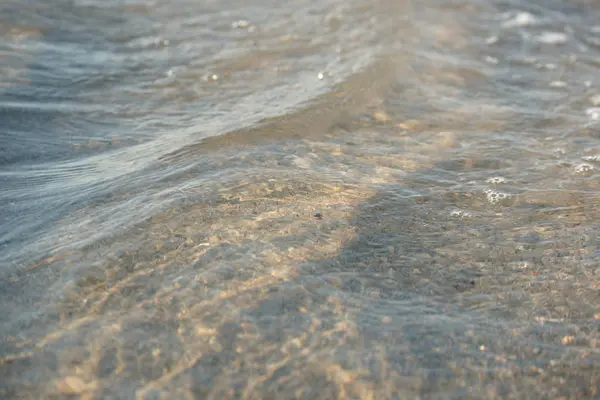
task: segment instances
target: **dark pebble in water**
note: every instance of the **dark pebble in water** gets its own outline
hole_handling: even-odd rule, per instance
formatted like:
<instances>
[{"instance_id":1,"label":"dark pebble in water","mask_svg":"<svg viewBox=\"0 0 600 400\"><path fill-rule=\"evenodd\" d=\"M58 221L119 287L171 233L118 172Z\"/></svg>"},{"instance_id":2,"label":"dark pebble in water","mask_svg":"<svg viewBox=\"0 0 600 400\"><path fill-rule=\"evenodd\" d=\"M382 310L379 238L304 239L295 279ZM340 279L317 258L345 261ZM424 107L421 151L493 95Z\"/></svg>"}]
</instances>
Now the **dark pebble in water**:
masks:
<instances>
[{"instance_id":1,"label":"dark pebble in water","mask_svg":"<svg viewBox=\"0 0 600 400\"><path fill-rule=\"evenodd\" d=\"M323 216L322 213L318 212L314 214L314 217L318 219L322 219Z\"/></svg>"}]
</instances>

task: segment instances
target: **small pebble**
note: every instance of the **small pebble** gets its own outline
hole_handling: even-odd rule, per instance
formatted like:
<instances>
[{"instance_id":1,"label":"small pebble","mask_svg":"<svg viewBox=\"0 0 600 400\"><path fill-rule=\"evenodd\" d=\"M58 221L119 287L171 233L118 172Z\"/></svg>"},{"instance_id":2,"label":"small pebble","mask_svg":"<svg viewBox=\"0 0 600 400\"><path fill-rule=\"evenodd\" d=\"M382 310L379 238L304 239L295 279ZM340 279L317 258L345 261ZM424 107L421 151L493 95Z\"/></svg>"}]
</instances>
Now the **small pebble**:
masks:
<instances>
[{"instance_id":1,"label":"small pebble","mask_svg":"<svg viewBox=\"0 0 600 400\"><path fill-rule=\"evenodd\" d=\"M406 130L414 130L424 126L424 122L417 120L408 120L396 125L400 128Z\"/></svg>"},{"instance_id":2,"label":"small pebble","mask_svg":"<svg viewBox=\"0 0 600 400\"><path fill-rule=\"evenodd\" d=\"M95 383L86 384L86 382L81 378L77 376L70 376L63 379L55 385L59 392L64 395L74 396L81 395L84 391L88 390L92 390L96 387Z\"/></svg>"},{"instance_id":3,"label":"small pebble","mask_svg":"<svg viewBox=\"0 0 600 400\"><path fill-rule=\"evenodd\" d=\"M322 220L323 216L321 212L318 212L314 214L314 216L315 218L320 220L321 218Z\"/></svg>"},{"instance_id":4,"label":"small pebble","mask_svg":"<svg viewBox=\"0 0 600 400\"><path fill-rule=\"evenodd\" d=\"M564 336L561 341L564 345L571 345L575 343L575 337L573 336Z\"/></svg>"},{"instance_id":5,"label":"small pebble","mask_svg":"<svg viewBox=\"0 0 600 400\"><path fill-rule=\"evenodd\" d=\"M382 122L387 122L391 120L390 116L385 112L383 111L378 111L373 114L373 116L377 121Z\"/></svg>"},{"instance_id":6,"label":"small pebble","mask_svg":"<svg viewBox=\"0 0 600 400\"><path fill-rule=\"evenodd\" d=\"M598 95L591 96L589 99L590 103L595 107L600 106L600 94L596 94Z\"/></svg>"}]
</instances>

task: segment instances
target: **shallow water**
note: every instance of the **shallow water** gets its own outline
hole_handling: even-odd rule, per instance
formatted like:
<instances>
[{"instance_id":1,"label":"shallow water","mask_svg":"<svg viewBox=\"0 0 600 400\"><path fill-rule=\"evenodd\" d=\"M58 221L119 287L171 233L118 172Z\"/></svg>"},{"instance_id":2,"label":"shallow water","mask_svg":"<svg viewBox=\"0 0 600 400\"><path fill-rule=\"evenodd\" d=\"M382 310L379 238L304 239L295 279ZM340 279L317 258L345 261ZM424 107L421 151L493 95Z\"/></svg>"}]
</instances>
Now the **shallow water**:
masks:
<instances>
[{"instance_id":1,"label":"shallow water","mask_svg":"<svg viewBox=\"0 0 600 400\"><path fill-rule=\"evenodd\" d=\"M319 398L403 399L408 398L597 398L600 379L600 269L598 208L600 153L600 7L594 1L424 1L298 0L291 5L269 0L240 1L106 2L57 0L49 2L5 2L0 8L0 114L0 393L3 398Z\"/></svg>"}]
</instances>

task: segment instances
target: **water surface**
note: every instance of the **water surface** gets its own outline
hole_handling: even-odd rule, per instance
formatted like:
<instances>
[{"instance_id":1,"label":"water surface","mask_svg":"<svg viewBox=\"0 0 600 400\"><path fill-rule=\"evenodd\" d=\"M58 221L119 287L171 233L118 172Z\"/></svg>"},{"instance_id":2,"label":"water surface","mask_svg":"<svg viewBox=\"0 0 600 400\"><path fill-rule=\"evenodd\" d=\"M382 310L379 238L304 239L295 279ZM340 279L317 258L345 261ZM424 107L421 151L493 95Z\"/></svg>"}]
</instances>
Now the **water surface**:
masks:
<instances>
[{"instance_id":1,"label":"water surface","mask_svg":"<svg viewBox=\"0 0 600 400\"><path fill-rule=\"evenodd\" d=\"M0 8L0 114L0 394L5 398L303 398L394 399L417 398L597 398L600 355L598 180L600 104L600 8L593 1L422 1L300 0L287 4L272 0L234 1L55 1L47 2L5 2Z\"/></svg>"}]
</instances>

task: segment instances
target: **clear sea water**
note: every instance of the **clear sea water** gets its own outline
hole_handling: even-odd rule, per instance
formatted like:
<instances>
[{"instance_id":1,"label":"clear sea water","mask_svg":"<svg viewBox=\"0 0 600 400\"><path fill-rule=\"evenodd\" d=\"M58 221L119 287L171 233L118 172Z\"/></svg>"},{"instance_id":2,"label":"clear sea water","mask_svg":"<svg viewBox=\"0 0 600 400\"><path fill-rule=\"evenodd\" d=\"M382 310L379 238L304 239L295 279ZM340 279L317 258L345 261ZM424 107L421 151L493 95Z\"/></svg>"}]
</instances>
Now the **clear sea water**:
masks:
<instances>
[{"instance_id":1,"label":"clear sea water","mask_svg":"<svg viewBox=\"0 0 600 400\"><path fill-rule=\"evenodd\" d=\"M592 0L293 0L120 0L4 0L0 5L0 399L166 399L591 399L600 397L600 2Z\"/></svg>"}]
</instances>

